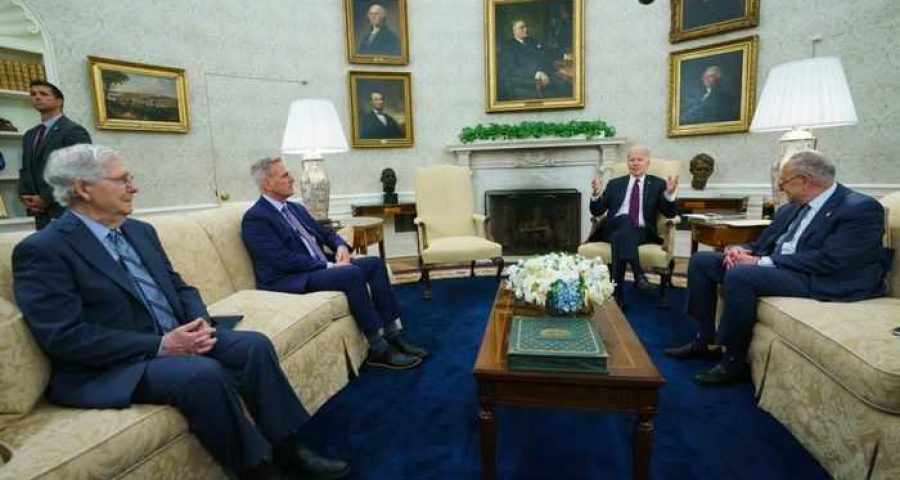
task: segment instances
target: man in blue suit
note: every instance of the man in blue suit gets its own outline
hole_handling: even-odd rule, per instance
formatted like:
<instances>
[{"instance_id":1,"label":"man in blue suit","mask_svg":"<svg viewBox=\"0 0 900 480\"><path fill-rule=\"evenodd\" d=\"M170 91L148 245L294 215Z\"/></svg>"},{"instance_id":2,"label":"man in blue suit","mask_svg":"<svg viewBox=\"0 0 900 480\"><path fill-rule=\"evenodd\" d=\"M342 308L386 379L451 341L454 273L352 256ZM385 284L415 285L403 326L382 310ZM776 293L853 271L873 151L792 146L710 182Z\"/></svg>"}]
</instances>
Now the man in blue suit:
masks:
<instances>
[{"instance_id":1,"label":"man in blue suit","mask_svg":"<svg viewBox=\"0 0 900 480\"><path fill-rule=\"evenodd\" d=\"M779 187L791 201L777 212L771 224L756 241L748 245L730 246L723 253L699 252L691 257L688 272L688 314L699 322L699 333L691 343L665 350L670 356L685 358L717 355L718 351L711 348L713 342L726 348L719 364L709 371L695 376L695 382L706 385L730 383L748 378L746 359L756 317L757 299L762 296L806 297L828 301L854 301L883 295L885 290L883 279L890 261L890 253L881 245L884 228L884 210L878 201L835 182L835 168L820 152L805 151L792 155L781 169ZM718 330L714 327L718 285L722 285L723 310Z\"/></svg>"},{"instance_id":2,"label":"man in blue suit","mask_svg":"<svg viewBox=\"0 0 900 480\"><path fill-rule=\"evenodd\" d=\"M368 365L394 369L405 369L417 366L427 354L424 350L406 340L403 335L399 308L392 292L384 261L377 257L351 258L348 245L332 230L321 225L312 218L303 206L287 201L293 194L294 178L280 158L265 158L251 165L251 174L261 193L260 199L245 213L242 223L242 238L252 258L258 289L292 293L323 291L340 291L346 294L350 311L369 343ZM334 253L333 257L324 253L323 246L328 246Z\"/></svg>"},{"instance_id":3,"label":"man in blue suit","mask_svg":"<svg viewBox=\"0 0 900 480\"><path fill-rule=\"evenodd\" d=\"M622 288L626 267L630 264L634 275L635 285L639 290L649 290L653 288L647 280L639 261L638 246L645 243L662 243L657 231L657 216L660 212L667 217L674 217L677 213L676 201L678 182L678 175L664 179L646 173L650 163L650 149L642 146L632 146L627 153L628 175L609 180L604 190L598 178L592 180L593 195L590 204L591 214L595 216L606 214L605 219L589 237L588 241L608 241L611 245L612 259L608 259L613 267L612 277L616 284L614 298L622 306Z\"/></svg>"},{"instance_id":4,"label":"man in blue suit","mask_svg":"<svg viewBox=\"0 0 900 480\"><path fill-rule=\"evenodd\" d=\"M51 402L81 408L125 408L134 403L173 405L186 417L190 430L219 463L237 473L241 479L340 478L350 470L346 462L322 458L301 443L300 428L310 418L283 374L271 342L259 332L215 330L197 289L186 284L173 269L154 229L148 224L128 218L137 186L120 155L109 148L81 143L53 152L45 174L57 201L69 208L57 221L19 243L13 251L14 295L38 344L51 360L52 370L47 395ZM241 399L255 421L244 416Z\"/></svg>"}]
</instances>

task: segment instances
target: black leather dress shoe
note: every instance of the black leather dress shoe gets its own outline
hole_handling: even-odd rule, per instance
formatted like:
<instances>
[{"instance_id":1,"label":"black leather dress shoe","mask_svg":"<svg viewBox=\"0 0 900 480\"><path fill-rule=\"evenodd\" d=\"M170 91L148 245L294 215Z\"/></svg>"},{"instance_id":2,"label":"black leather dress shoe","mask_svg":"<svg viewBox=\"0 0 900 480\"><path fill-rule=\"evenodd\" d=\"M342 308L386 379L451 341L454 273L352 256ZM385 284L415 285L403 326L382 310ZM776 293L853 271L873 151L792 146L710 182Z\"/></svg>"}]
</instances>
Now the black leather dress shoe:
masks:
<instances>
[{"instance_id":1,"label":"black leather dress shoe","mask_svg":"<svg viewBox=\"0 0 900 480\"><path fill-rule=\"evenodd\" d=\"M717 359L721 357L721 348L712 348L705 343L695 340L681 346L668 348L664 349L664 353L668 356L681 359L698 358Z\"/></svg>"},{"instance_id":2,"label":"black leather dress shoe","mask_svg":"<svg viewBox=\"0 0 900 480\"><path fill-rule=\"evenodd\" d=\"M417 366L421 363L421 359L414 356L408 355L397 350L392 345L387 348L376 351L370 348L366 363L371 366L399 370L413 368Z\"/></svg>"},{"instance_id":3,"label":"black leather dress shoe","mask_svg":"<svg viewBox=\"0 0 900 480\"><path fill-rule=\"evenodd\" d=\"M348 463L342 460L326 458L307 447L300 444L297 444L286 452L280 451L275 453L275 462L288 473L296 475L301 479L318 480L336 480L344 477L351 471Z\"/></svg>"},{"instance_id":4,"label":"black leather dress shoe","mask_svg":"<svg viewBox=\"0 0 900 480\"><path fill-rule=\"evenodd\" d=\"M422 348L407 341L402 334L398 333L393 335L385 335L385 338L389 344L401 353L421 359L427 356L428 352Z\"/></svg>"},{"instance_id":5,"label":"black leather dress shoe","mask_svg":"<svg viewBox=\"0 0 900 480\"><path fill-rule=\"evenodd\" d=\"M237 478L240 480L295 480L296 477L287 474L275 465L268 463L263 464L239 473Z\"/></svg>"},{"instance_id":6,"label":"black leather dress shoe","mask_svg":"<svg viewBox=\"0 0 900 480\"><path fill-rule=\"evenodd\" d=\"M737 365L725 366L721 363L714 367L708 372L704 373L700 373L694 376L694 382L700 385L705 386L728 385L742 382L749 379L749 369L744 365Z\"/></svg>"},{"instance_id":7,"label":"black leather dress shoe","mask_svg":"<svg viewBox=\"0 0 900 480\"><path fill-rule=\"evenodd\" d=\"M647 277L643 275L638 275L640 276L636 276L634 284L636 289L640 291L651 291L656 289L656 287L648 281Z\"/></svg>"}]
</instances>

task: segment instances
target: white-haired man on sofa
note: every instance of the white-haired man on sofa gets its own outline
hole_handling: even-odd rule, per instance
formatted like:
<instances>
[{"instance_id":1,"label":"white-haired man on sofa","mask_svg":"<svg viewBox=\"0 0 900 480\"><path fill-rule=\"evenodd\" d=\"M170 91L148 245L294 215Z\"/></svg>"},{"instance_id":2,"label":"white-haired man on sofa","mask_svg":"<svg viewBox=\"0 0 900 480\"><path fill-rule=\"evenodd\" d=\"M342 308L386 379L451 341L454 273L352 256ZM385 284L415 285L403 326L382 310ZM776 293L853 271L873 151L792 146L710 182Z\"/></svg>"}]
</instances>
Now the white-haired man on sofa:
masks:
<instances>
[{"instance_id":1,"label":"white-haired man on sofa","mask_svg":"<svg viewBox=\"0 0 900 480\"><path fill-rule=\"evenodd\" d=\"M346 462L321 457L302 443L301 427L310 418L283 373L270 340L259 332L219 330L210 325L208 312L197 290L184 282L172 266L154 229L149 224L129 218L138 188L120 153L97 145L80 144L54 151L44 174L57 200L69 210L41 231L20 242L13 251L14 295L38 344L51 360L52 370L47 397L53 403L82 408L125 408L135 403L172 405L186 417L190 430L221 465L236 472L241 479L341 478L350 470ZM241 400L254 420L245 417Z\"/></svg>"}]
</instances>

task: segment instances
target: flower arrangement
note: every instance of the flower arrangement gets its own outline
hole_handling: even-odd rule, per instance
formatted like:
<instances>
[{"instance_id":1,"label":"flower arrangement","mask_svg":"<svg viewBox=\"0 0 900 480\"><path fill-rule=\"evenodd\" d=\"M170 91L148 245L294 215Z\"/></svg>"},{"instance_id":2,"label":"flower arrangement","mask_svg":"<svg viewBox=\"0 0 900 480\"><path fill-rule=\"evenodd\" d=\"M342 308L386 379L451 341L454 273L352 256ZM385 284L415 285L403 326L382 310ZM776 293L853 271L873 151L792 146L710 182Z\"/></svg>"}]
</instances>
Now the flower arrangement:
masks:
<instances>
[{"instance_id":1,"label":"flower arrangement","mask_svg":"<svg viewBox=\"0 0 900 480\"><path fill-rule=\"evenodd\" d=\"M509 268L509 283L515 298L546 307L549 311L569 314L590 309L591 302L601 303L612 297L614 286L607 267L601 258L588 259L584 256L558 253L552 253L523 259Z\"/></svg>"}]
</instances>

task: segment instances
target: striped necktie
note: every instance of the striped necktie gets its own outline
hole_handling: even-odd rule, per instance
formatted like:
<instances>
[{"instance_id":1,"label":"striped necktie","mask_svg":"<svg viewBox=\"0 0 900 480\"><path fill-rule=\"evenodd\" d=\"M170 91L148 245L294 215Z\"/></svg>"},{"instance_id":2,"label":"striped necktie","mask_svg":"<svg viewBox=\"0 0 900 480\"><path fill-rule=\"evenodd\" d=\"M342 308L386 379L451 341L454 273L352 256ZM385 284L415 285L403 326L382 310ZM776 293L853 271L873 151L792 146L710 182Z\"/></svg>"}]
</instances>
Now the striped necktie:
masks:
<instances>
[{"instance_id":1,"label":"striped necktie","mask_svg":"<svg viewBox=\"0 0 900 480\"><path fill-rule=\"evenodd\" d=\"M137 288L143 302L150 312L161 332L165 333L178 327L179 323L171 306L164 294L143 264L138 254L117 230L111 230L107 238L117 254L119 263L124 267L126 272Z\"/></svg>"},{"instance_id":2,"label":"striped necktie","mask_svg":"<svg viewBox=\"0 0 900 480\"><path fill-rule=\"evenodd\" d=\"M328 261L324 253L313 236L293 213L289 209L286 205L282 207L281 212L288 223L296 233L300 235L301 238L305 243L310 254L315 258L322 261Z\"/></svg>"}]
</instances>

